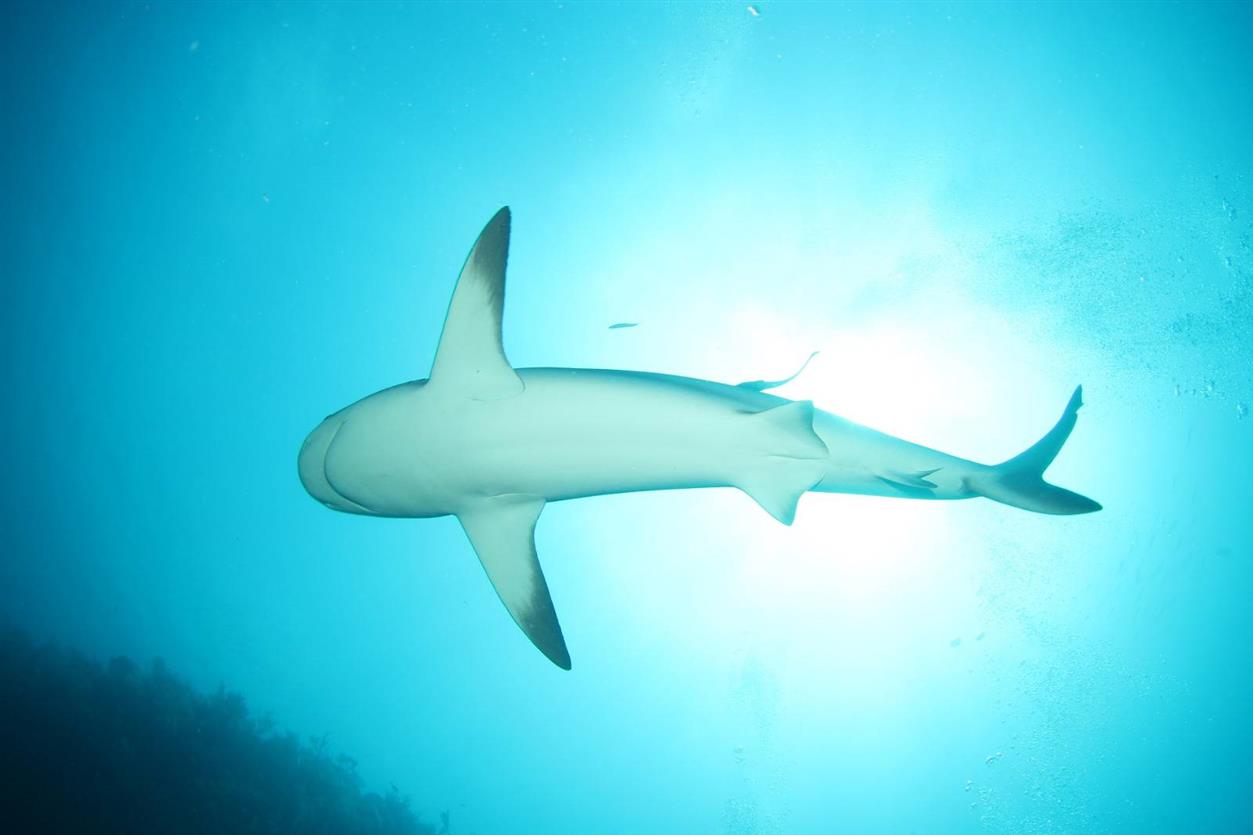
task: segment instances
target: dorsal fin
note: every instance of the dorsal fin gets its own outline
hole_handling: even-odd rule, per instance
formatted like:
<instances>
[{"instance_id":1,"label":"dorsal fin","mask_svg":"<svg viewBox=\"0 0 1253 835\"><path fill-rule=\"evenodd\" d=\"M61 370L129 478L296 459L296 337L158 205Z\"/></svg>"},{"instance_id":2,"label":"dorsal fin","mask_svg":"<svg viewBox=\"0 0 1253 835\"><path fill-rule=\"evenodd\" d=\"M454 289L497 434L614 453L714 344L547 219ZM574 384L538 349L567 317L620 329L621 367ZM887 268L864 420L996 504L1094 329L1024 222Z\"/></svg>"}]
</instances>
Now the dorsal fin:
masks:
<instances>
[{"instance_id":1,"label":"dorsal fin","mask_svg":"<svg viewBox=\"0 0 1253 835\"><path fill-rule=\"evenodd\" d=\"M509 207L504 207L497 212L480 233L463 266L451 299L427 388L437 394L480 400L495 400L517 395L525 385L505 357L501 336L501 330L511 218Z\"/></svg>"}]
</instances>

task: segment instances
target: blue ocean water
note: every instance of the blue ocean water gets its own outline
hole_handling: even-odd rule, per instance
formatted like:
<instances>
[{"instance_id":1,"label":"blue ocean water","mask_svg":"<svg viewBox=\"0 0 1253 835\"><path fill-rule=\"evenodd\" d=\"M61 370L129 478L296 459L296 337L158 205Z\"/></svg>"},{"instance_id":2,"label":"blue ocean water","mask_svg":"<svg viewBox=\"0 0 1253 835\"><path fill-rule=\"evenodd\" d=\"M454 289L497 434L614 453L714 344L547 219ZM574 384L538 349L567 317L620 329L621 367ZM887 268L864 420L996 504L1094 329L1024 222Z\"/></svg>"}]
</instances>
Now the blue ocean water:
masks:
<instances>
[{"instance_id":1,"label":"blue ocean water","mask_svg":"<svg viewBox=\"0 0 1253 835\"><path fill-rule=\"evenodd\" d=\"M405 793L414 809L454 833L1237 833L1253 831L1249 637L1253 632L1253 373L1253 15L1244 4L133 3L11 6L3 36L4 156L3 546L0 617L29 634L102 657L158 658L206 692L224 683L282 726L351 753L367 786ZM1087 404L1049 479L1102 501L1101 514L1045 517L980 500L950 504L811 494L788 529L732 489L631 494L548 506L535 536L575 664L568 674L546 662L508 620L454 519L382 520L331 513L304 494L294 468L301 439L326 414L381 387L427 375L455 274L480 226L505 203L515 216L504 339L514 364L644 369L731 382L785 377L815 350L814 363L779 393L954 454L992 463L1019 452L1050 426L1078 382Z\"/></svg>"}]
</instances>

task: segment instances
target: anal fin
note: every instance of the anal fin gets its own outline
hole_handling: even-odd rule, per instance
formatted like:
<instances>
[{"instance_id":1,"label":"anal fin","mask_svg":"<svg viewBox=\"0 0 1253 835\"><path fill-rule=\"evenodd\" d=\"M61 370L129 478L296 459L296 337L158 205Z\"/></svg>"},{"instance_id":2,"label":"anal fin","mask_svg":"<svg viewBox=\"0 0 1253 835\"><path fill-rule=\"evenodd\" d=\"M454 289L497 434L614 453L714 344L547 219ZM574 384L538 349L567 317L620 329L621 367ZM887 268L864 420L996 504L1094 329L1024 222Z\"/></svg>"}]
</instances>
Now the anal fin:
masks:
<instances>
[{"instance_id":1,"label":"anal fin","mask_svg":"<svg viewBox=\"0 0 1253 835\"><path fill-rule=\"evenodd\" d=\"M877 479L892 488L905 497L919 499L927 499L935 497L934 491L935 485L922 486L890 476L878 475Z\"/></svg>"},{"instance_id":2,"label":"anal fin","mask_svg":"<svg viewBox=\"0 0 1253 835\"><path fill-rule=\"evenodd\" d=\"M939 470L939 468L933 468L912 472L886 471L875 476L881 481L906 496L913 498L934 498L934 490L938 486L927 478Z\"/></svg>"}]
</instances>

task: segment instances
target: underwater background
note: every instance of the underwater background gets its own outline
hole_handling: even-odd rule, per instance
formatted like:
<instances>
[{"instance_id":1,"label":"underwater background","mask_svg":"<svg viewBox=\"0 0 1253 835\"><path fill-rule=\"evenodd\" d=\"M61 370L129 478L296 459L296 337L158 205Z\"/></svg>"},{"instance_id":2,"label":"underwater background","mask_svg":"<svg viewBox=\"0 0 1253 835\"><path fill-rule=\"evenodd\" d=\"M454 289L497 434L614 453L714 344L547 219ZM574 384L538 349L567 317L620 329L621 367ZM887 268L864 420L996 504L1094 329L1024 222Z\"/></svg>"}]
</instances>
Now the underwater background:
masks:
<instances>
[{"instance_id":1,"label":"underwater background","mask_svg":"<svg viewBox=\"0 0 1253 835\"><path fill-rule=\"evenodd\" d=\"M197 691L237 690L253 714L350 756L367 790L400 792L430 825L454 833L1239 833L1253 831L1250 637L1253 630L1253 7L1241 4L127 3L14 4L3 27L4 181L0 623L94 659L157 659ZM1103 513L1065 518L1034 515L984 500L944 504L814 493L789 529L733 489L620 495L548 506L536 541L575 665L567 674L546 661L508 620L455 519L385 520L332 513L304 494L294 466L301 440L325 415L375 390L427 374L456 272L481 225L505 203L515 215L503 340L513 364L641 369L733 382L784 377L819 350L810 368L778 393L953 454L992 463L1020 452L1052 425L1078 382L1087 405L1048 479L1101 501Z\"/></svg>"}]
</instances>

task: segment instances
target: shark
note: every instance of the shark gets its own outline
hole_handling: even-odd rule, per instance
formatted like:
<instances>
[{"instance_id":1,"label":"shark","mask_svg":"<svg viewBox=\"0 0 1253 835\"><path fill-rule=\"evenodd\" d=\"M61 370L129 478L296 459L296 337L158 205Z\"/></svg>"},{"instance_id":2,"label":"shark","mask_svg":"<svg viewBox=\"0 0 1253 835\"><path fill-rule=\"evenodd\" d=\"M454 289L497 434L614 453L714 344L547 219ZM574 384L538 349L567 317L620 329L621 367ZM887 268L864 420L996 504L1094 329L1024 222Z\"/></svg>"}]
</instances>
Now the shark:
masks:
<instances>
[{"instance_id":1,"label":"shark","mask_svg":"<svg viewBox=\"0 0 1253 835\"><path fill-rule=\"evenodd\" d=\"M535 548L536 523L547 503L622 492L727 487L740 489L780 523L792 525L800 498L811 491L932 500L984 498L1037 513L1072 516L1102 509L1096 501L1044 481L1043 476L1074 428L1083 396L1077 387L1056 424L1030 448L996 465L980 464L892 436L815 408L810 400L789 400L769 392L789 380L757 380L735 385L662 373L570 367L513 368L503 347L502 328L512 212L504 206L483 227L464 262L454 288L428 377L382 389L330 415L309 433L298 454L298 474L307 493L329 508L351 514L407 518L456 517L502 603L525 636L558 668L571 669L570 653Z\"/></svg>"}]
</instances>

